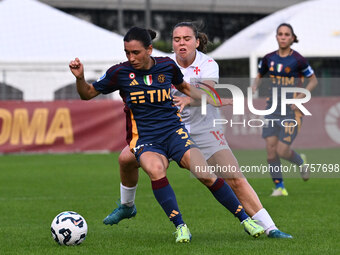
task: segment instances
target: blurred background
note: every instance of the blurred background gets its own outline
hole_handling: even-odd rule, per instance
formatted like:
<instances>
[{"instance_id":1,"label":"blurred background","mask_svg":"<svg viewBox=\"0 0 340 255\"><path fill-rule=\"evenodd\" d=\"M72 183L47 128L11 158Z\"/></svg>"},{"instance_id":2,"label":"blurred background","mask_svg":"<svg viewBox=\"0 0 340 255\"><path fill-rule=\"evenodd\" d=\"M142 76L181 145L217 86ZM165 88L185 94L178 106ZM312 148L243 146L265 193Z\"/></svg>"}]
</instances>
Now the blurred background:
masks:
<instances>
[{"instance_id":1,"label":"blurred background","mask_svg":"<svg viewBox=\"0 0 340 255\"><path fill-rule=\"evenodd\" d=\"M291 24L300 42L291 46L308 59L319 80L319 85L311 94L316 98L324 98L318 104L333 102L322 111L322 122L331 108L335 107L328 122L335 138L340 134L340 107L335 104L339 101L340 91L339 81L340 71L340 5L339 0L285 0L246 0L242 1L224 0L175 0L169 1L151 0L9 0L0 0L0 106L4 109L0 116L0 148L4 154L13 150L4 151L2 146L16 146L23 144L18 151L27 150L22 141L27 137L27 144L37 144L38 131L33 128L40 123L42 118L31 105L41 101L48 108L54 101L67 100L66 104L70 104L71 100L79 100L74 79L68 68L69 61L77 56L84 62L86 79L90 82L97 80L110 66L126 60L122 36L132 26L139 26L153 29L159 33L154 42L154 56L171 54L171 31L174 25L182 21L194 21L202 32L206 33L210 40L208 54L218 62L220 67L220 77L226 81L238 79L238 85L244 93L256 74L258 61L267 53L278 49L275 37L276 27L281 23L286 22ZM97 96L97 101L107 100L121 102L118 93ZM47 115L45 131L41 135L48 133L49 126L59 108L54 108ZM18 105L23 106L23 102L27 103L27 113L21 116L16 110ZM266 96L267 89L263 86L258 94L261 99ZM62 122L56 122L61 133L66 125ZM331 147L338 147L340 144L332 139ZM70 108L72 127L76 125ZM56 133L55 141L64 138ZM119 119L124 122L124 116L119 115ZM79 101L75 105L87 104ZM12 138L15 131L18 138ZM123 142L113 149L119 149ZM114 147L107 147L110 152ZM81 151L85 148L77 148Z\"/></svg>"}]
</instances>

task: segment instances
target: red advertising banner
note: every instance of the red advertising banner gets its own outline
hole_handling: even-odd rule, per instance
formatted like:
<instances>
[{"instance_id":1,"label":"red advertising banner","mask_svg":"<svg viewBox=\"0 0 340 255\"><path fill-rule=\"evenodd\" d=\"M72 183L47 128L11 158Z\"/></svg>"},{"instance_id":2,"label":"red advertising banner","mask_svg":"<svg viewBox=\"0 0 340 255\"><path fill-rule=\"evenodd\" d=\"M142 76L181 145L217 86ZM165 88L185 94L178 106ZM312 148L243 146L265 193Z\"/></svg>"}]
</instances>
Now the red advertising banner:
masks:
<instances>
[{"instance_id":1,"label":"red advertising banner","mask_svg":"<svg viewBox=\"0 0 340 255\"><path fill-rule=\"evenodd\" d=\"M126 146L125 138L126 134L125 117L123 110L123 105L122 101L100 100L87 101L75 100L66 101L40 102L5 101L0 101L0 153L51 153L97 151L119 151ZM293 144L293 148L325 148L340 147L340 97L330 97L326 98L313 98L304 106L311 112L312 116L304 116L301 129ZM245 115L232 115L232 106L222 108L225 115L225 134L231 149L265 149L265 143L261 136L262 130L260 121L264 117L254 115L245 106ZM255 99L254 104L255 109L264 109L265 99Z\"/></svg>"},{"instance_id":2,"label":"red advertising banner","mask_svg":"<svg viewBox=\"0 0 340 255\"><path fill-rule=\"evenodd\" d=\"M0 101L0 153L11 153L32 152L43 153L50 152L54 153L67 152L98 151L117 151L126 146L125 137L125 115L123 111L123 103L119 101L103 100L84 101L78 100L70 100L66 101L40 102L4 101Z\"/></svg>"},{"instance_id":3,"label":"red advertising banner","mask_svg":"<svg viewBox=\"0 0 340 255\"><path fill-rule=\"evenodd\" d=\"M313 115L303 117L302 126L295 140L292 145L295 148L325 148L340 147L340 97L313 97L308 103L304 104L305 108ZM253 114L249 111L247 106L245 106L245 115L232 116L232 107L224 107L222 113L223 111L227 123L225 125L225 134L229 144L232 149L265 149L265 142L261 135L262 135L261 118L263 121L263 116L258 116ZM254 99L254 109L261 110L265 109L265 99Z\"/></svg>"}]
</instances>

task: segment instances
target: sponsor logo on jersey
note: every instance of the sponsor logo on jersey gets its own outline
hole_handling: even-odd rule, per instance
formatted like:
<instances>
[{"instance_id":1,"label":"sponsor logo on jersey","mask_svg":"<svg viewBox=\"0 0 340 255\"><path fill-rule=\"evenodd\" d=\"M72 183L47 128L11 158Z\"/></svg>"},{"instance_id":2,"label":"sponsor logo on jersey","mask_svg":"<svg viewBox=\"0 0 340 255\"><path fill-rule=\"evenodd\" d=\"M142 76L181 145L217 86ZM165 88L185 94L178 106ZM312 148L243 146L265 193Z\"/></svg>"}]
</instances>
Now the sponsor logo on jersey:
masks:
<instances>
[{"instance_id":1,"label":"sponsor logo on jersey","mask_svg":"<svg viewBox=\"0 0 340 255\"><path fill-rule=\"evenodd\" d=\"M140 85L139 84L135 78L130 84L130 86L136 85Z\"/></svg>"},{"instance_id":2,"label":"sponsor logo on jersey","mask_svg":"<svg viewBox=\"0 0 340 255\"><path fill-rule=\"evenodd\" d=\"M152 90L142 91L130 92L130 96L131 102L135 104L144 103L146 102L146 98L149 98L149 101L150 103L167 101L168 100L172 100L170 87L169 89L164 89Z\"/></svg>"},{"instance_id":3,"label":"sponsor logo on jersey","mask_svg":"<svg viewBox=\"0 0 340 255\"><path fill-rule=\"evenodd\" d=\"M283 67L283 65L279 63L279 65L278 63L276 68L277 72L281 73L280 72L282 71Z\"/></svg>"},{"instance_id":4,"label":"sponsor logo on jersey","mask_svg":"<svg viewBox=\"0 0 340 255\"><path fill-rule=\"evenodd\" d=\"M135 79L135 75L132 71L129 75L130 80L131 79Z\"/></svg>"},{"instance_id":5,"label":"sponsor logo on jersey","mask_svg":"<svg viewBox=\"0 0 340 255\"><path fill-rule=\"evenodd\" d=\"M165 81L165 75L164 74L160 74L159 76L158 74L158 82L160 83L164 83Z\"/></svg>"},{"instance_id":6,"label":"sponsor logo on jersey","mask_svg":"<svg viewBox=\"0 0 340 255\"><path fill-rule=\"evenodd\" d=\"M145 84L149 86L152 84L153 80L152 79L152 75L144 75L143 79Z\"/></svg>"}]
</instances>

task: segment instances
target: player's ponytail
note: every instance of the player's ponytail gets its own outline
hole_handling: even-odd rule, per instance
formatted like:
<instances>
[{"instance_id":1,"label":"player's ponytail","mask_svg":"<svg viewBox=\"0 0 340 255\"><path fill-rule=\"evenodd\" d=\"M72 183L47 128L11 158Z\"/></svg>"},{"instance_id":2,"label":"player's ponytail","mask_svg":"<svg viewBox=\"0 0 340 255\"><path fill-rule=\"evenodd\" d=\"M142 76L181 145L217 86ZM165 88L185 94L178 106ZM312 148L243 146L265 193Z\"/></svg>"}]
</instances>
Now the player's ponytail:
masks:
<instances>
[{"instance_id":1,"label":"player's ponytail","mask_svg":"<svg viewBox=\"0 0 340 255\"><path fill-rule=\"evenodd\" d=\"M149 47L152 43L152 41L156 36L156 32L152 30L148 29L149 30L142 28L136 27L132 27L126 34L124 37L124 41L127 42L131 42L129 41L136 40L142 42L142 43L145 48Z\"/></svg>"},{"instance_id":2,"label":"player's ponytail","mask_svg":"<svg viewBox=\"0 0 340 255\"><path fill-rule=\"evenodd\" d=\"M158 34L154 31L150 29L147 29L148 32L151 38L152 41L156 36Z\"/></svg>"},{"instance_id":3,"label":"player's ponytail","mask_svg":"<svg viewBox=\"0 0 340 255\"><path fill-rule=\"evenodd\" d=\"M198 45L197 50L202 52L205 53L207 52L207 48L208 42L209 42L208 37L205 33L199 32L198 35L199 43L199 47Z\"/></svg>"},{"instance_id":4,"label":"player's ponytail","mask_svg":"<svg viewBox=\"0 0 340 255\"><path fill-rule=\"evenodd\" d=\"M284 26L288 27L291 31L292 34L294 38L293 43L298 43L299 41L297 38L296 34L294 32L293 28L290 24L286 23L281 23L277 28L276 32L278 33L279 28L283 26Z\"/></svg>"}]
</instances>

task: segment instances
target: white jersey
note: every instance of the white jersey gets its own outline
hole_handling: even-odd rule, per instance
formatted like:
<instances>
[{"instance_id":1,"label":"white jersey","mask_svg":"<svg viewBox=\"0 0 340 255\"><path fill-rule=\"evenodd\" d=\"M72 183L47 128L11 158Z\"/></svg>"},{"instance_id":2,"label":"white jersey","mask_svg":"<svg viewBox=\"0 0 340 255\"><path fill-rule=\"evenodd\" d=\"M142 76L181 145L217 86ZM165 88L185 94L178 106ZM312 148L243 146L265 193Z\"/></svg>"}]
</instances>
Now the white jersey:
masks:
<instances>
[{"instance_id":1,"label":"white jersey","mask_svg":"<svg viewBox=\"0 0 340 255\"><path fill-rule=\"evenodd\" d=\"M194 107L196 106L185 107L181 115L183 121L191 136L203 153L206 159L207 159L216 152L222 149L229 149L223 133L223 129L219 128L213 127L213 123L214 119L221 119L219 108L213 106L207 103L207 115L202 115L200 106ZM174 53L171 57L179 67L184 76L184 80L194 86L197 81L212 80L218 83L219 73L219 68L217 63L212 58L201 52L196 50L196 56L194 62L186 68L181 67L177 62ZM187 96L173 87L171 94L177 96Z\"/></svg>"}]
</instances>

